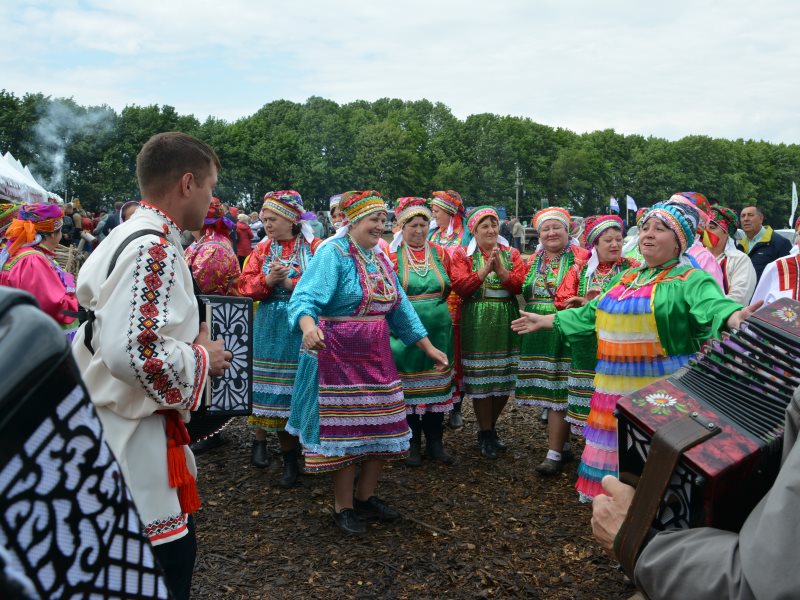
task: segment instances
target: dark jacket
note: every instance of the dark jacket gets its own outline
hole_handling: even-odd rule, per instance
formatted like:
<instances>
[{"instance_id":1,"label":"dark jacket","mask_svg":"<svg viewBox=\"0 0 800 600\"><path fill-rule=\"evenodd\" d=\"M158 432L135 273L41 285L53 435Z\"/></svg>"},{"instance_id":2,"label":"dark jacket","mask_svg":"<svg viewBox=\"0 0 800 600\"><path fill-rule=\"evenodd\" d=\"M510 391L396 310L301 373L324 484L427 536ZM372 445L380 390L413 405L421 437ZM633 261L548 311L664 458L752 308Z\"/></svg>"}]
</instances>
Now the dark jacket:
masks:
<instances>
[{"instance_id":1,"label":"dark jacket","mask_svg":"<svg viewBox=\"0 0 800 600\"><path fill-rule=\"evenodd\" d=\"M764 269L768 264L779 258L789 255L792 245L790 241L779 234L776 234L771 227L765 226L766 231L760 241L748 252L749 240L745 238L739 242L738 247L749 256L755 269L758 281L760 279Z\"/></svg>"}]
</instances>

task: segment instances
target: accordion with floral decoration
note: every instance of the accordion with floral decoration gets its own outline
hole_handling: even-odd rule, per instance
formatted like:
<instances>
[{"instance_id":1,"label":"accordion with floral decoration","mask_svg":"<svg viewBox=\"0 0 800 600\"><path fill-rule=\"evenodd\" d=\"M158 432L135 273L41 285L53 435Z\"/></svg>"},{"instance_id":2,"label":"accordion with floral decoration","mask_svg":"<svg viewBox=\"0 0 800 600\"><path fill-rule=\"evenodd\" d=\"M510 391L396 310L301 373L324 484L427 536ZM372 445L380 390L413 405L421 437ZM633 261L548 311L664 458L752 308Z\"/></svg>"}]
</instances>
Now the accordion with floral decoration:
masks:
<instances>
[{"instance_id":1,"label":"accordion with floral decoration","mask_svg":"<svg viewBox=\"0 0 800 600\"><path fill-rule=\"evenodd\" d=\"M747 516L772 485L779 471L786 409L800 381L800 303L790 299L782 299L760 309L742 324L740 329L708 342L688 365L669 378L652 384L621 399L617 404L620 479L637 485L637 494L660 494L653 502L655 518L649 526L658 530L707 526L738 531ZM676 433L685 424L699 440L677 452L673 468L647 464L660 461L668 445L661 442L657 458L652 456L656 437L665 438L668 430L672 432L671 439L685 439L687 429ZM659 471L664 479L664 486L645 485L645 478L656 479Z\"/></svg>"}]
</instances>

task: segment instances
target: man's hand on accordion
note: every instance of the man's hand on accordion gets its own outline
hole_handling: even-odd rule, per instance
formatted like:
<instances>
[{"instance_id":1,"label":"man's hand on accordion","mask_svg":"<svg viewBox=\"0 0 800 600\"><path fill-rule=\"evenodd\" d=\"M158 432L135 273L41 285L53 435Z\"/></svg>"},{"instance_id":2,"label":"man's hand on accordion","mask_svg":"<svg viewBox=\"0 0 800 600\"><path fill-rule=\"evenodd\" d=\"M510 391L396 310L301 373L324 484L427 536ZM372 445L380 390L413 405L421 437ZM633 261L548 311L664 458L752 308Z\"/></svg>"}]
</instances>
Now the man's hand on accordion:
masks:
<instances>
[{"instance_id":1,"label":"man's hand on accordion","mask_svg":"<svg viewBox=\"0 0 800 600\"><path fill-rule=\"evenodd\" d=\"M623 483L615 477L608 475L602 479L602 485L604 492L593 499L593 515L591 521L593 533L604 549L613 555L613 547L614 541L625 519L636 489Z\"/></svg>"},{"instance_id":2,"label":"man's hand on accordion","mask_svg":"<svg viewBox=\"0 0 800 600\"><path fill-rule=\"evenodd\" d=\"M212 377L217 377L222 376L227 369L230 368L230 362L232 359L232 353L224 348L224 340L211 340L209 336L209 331L206 323L201 323L199 333L194 343L204 347L207 352L209 363L208 367L209 373Z\"/></svg>"}]
</instances>

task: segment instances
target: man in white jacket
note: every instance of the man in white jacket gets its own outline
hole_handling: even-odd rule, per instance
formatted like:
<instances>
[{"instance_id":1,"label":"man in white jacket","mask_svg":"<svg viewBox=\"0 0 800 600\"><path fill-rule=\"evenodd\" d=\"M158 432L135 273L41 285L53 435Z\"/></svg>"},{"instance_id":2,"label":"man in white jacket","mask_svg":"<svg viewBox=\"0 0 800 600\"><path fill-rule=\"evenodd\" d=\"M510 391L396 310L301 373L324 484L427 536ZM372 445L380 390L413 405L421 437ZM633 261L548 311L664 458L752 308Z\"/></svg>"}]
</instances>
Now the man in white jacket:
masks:
<instances>
[{"instance_id":1,"label":"man in white jacket","mask_svg":"<svg viewBox=\"0 0 800 600\"><path fill-rule=\"evenodd\" d=\"M232 353L225 351L222 341L210 341L206 325L201 326L191 276L181 248L181 230L201 230L216 184L219 161L213 150L203 142L182 133L171 132L154 135L137 156L137 173L143 201L131 218L113 229L80 270L77 285L78 302L94 316L82 325L73 343L73 352L104 429L105 438L120 465L150 541L175 598L189 598L196 545L191 515L200 505L196 487L196 468L184 423L199 406L207 375L220 376L228 366Z\"/></svg>"},{"instance_id":2,"label":"man in white jacket","mask_svg":"<svg viewBox=\"0 0 800 600\"><path fill-rule=\"evenodd\" d=\"M710 252L715 256L721 268L723 277L723 290L726 296L746 307L749 303L757 284L757 277L756 272L748 255L735 247L734 236L738 226L736 212L729 208L717 205L711 208L709 215L710 219L707 232L712 243L709 247Z\"/></svg>"},{"instance_id":3,"label":"man in white jacket","mask_svg":"<svg viewBox=\"0 0 800 600\"><path fill-rule=\"evenodd\" d=\"M752 299L752 303L762 299L767 305L781 298L791 298L795 300L800 300L800 217L795 221L795 230L798 234L796 243L792 248L790 254L771 262L765 267Z\"/></svg>"}]
</instances>

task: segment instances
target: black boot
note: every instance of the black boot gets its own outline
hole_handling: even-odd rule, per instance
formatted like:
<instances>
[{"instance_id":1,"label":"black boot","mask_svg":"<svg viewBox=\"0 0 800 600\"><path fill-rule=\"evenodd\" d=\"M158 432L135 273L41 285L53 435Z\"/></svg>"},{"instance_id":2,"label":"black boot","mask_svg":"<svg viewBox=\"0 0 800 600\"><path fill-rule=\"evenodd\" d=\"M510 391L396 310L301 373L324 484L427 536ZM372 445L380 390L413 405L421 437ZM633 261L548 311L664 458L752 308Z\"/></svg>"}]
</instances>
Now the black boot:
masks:
<instances>
[{"instance_id":1,"label":"black boot","mask_svg":"<svg viewBox=\"0 0 800 600\"><path fill-rule=\"evenodd\" d=\"M461 411L461 402L460 400L454 404L449 416L448 421L448 426L450 429L457 430L464 428L464 422L463 417Z\"/></svg>"},{"instance_id":2,"label":"black boot","mask_svg":"<svg viewBox=\"0 0 800 600\"><path fill-rule=\"evenodd\" d=\"M282 452L283 464L283 473L281 478L279 481L279 486L286 489L293 487L296 484L299 472L298 461L299 450L295 448L287 452Z\"/></svg>"},{"instance_id":3,"label":"black boot","mask_svg":"<svg viewBox=\"0 0 800 600\"><path fill-rule=\"evenodd\" d=\"M407 415L407 421L412 433L412 437L410 441L410 453L404 464L410 467L419 467L422 463L421 449L422 427L420 416L416 414Z\"/></svg>"},{"instance_id":4,"label":"black boot","mask_svg":"<svg viewBox=\"0 0 800 600\"><path fill-rule=\"evenodd\" d=\"M251 464L259 468L265 468L269 466L270 460L266 445L266 440L254 440L252 448Z\"/></svg>"},{"instance_id":5,"label":"black boot","mask_svg":"<svg viewBox=\"0 0 800 600\"><path fill-rule=\"evenodd\" d=\"M497 457L496 449L491 430L479 431L478 437L480 452L483 457L489 459L496 459Z\"/></svg>"},{"instance_id":6,"label":"black boot","mask_svg":"<svg viewBox=\"0 0 800 600\"><path fill-rule=\"evenodd\" d=\"M507 449L507 444L500 439L495 428L491 430L493 440L495 447L498 452L505 452Z\"/></svg>"},{"instance_id":7,"label":"black boot","mask_svg":"<svg viewBox=\"0 0 800 600\"><path fill-rule=\"evenodd\" d=\"M445 451L442 443L444 422L444 414L437 412L426 412L422 417L422 427L426 440L426 453L428 458L448 465L453 463L453 457Z\"/></svg>"},{"instance_id":8,"label":"black boot","mask_svg":"<svg viewBox=\"0 0 800 600\"><path fill-rule=\"evenodd\" d=\"M426 455L431 460L437 461L443 464L449 465L453 464L454 460L453 456L447 453L445 450L441 439L426 440Z\"/></svg>"}]
</instances>

